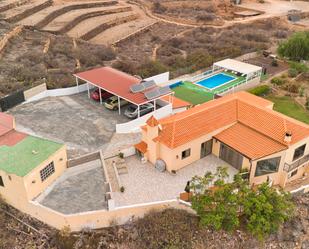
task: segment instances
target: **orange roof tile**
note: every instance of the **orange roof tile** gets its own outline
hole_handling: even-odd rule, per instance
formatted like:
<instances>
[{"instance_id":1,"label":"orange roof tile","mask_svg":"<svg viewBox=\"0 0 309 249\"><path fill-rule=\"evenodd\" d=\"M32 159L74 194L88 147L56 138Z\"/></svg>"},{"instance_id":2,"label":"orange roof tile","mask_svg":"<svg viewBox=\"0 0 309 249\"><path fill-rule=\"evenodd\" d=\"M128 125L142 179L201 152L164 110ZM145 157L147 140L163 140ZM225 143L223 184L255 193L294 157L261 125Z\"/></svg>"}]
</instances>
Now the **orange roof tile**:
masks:
<instances>
[{"instance_id":1,"label":"orange roof tile","mask_svg":"<svg viewBox=\"0 0 309 249\"><path fill-rule=\"evenodd\" d=\"M192 104L188 102L178 98L174 96L171 96L172 100L172 103L173 109L177 109L178 108L191 106ZM163 100L169 102L169 100L170 96L165 96L161 98Z\"/></svg>"},{"instance_id":2,"label":"orange roof tile","mask_svg":"<svg viewBox=\"0 0 309 249\"><path fill-rule=\"evenodd\" d=\"M252 129L251 128L240 123L237 123L226 129L220 133L214 136L215 138L239 152L248 158L255 159L281 151L288 147Z\"/></svg>"},{"instance_id":3,"label":"orange roof tile","mask_svg":"<svg viewBox=\"0 0 309 249\"><path fill-rule=\"evenodd\" d=\"M0 137L0 146L4 146L2 145L9 146L13 146L21 141L29 135L13 130L12 130L1 136Z\"/></svg>"},{"instance_id":4,"label":"orange roof tile","mask_svg":"<svg viewBox=\"0 0 309 249\"><path fill-rule=\"evenodd\" d=\"M284 142L285 132L292 131L292 140L290 144L293 144L309 136L309 126L284 115L271 110L272 104L271 102L245 92L240 92L235 94L231 94L215 100L207 102L203 104L190 109L186 111L160 120L159 122L163 128L155 140L165 144L171 148L177 147L204 135L217 130L228 128L237 123L241 124L226 132L227 139L232 136L230 132L235 132L234 136L240 136L239 130L245 130L248 136L259 137L258 141L261 141L260 145L255 144L250 152L244 149L243 153L251 157L255 157L269 154L268 142L274 140L271 151L279 150L289 145ZM238 144L243 139L235 139L233 146L242 150L243 146ZM247 130L243 127L249 127Z\"/></svg>"},{"instance_id":5,"label":"orange roof tile","mask_svg":"<svg viewBox=\"0 0 309 249\"><path fill-rule=\"evenodd\" d=\"M138 150L143 153L146 153L147 151L147 147L148 147L146 143L143 141L142 141L139 143L134 145L134 147Z\"/></svg>"},{"instance_id":6,"label":"orange roof tile","mask_svg":"<svg viewBox=\"0 0 309 249\"><path fill-rule=\"evenodd\" d=\"M5 134L13 129L14 129L14 117L8 114L1 112L0 113L0 136Z\"/></svg>"},{"instance_id":7,"label":"orange roof tile","mask_svg":"<svg viewBox=\"0 0 309 249\"><path fill-rule=\"evenodd\" d=\"M157 119L152 115L146 122L146 124L150 126L150 127L154 127L158 125L159 123Z\"/></svg>"}]
</instances>

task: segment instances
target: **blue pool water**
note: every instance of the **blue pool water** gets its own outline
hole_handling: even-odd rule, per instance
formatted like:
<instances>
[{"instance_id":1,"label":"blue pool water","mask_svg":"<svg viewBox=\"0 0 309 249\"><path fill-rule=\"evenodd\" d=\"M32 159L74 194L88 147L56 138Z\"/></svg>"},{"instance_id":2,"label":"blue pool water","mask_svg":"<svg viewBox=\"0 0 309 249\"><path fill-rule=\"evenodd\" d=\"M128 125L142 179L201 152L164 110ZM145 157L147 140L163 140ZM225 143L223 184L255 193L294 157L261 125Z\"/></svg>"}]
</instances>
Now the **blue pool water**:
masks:
<instances>
[{"instance_id":1,"label":"blue pool water","mask_svg":"<svg viewBox=\"0 0 309 249\"><path fill-rule=\"evenodd\" d=\"M222 85L230 81L235 79L236 78L231 76L221 73L214 75L208 78L202 80L198 82L195 83L199 85L200 85L209 89L212 89Z\"/></svg>"}]
</instances>

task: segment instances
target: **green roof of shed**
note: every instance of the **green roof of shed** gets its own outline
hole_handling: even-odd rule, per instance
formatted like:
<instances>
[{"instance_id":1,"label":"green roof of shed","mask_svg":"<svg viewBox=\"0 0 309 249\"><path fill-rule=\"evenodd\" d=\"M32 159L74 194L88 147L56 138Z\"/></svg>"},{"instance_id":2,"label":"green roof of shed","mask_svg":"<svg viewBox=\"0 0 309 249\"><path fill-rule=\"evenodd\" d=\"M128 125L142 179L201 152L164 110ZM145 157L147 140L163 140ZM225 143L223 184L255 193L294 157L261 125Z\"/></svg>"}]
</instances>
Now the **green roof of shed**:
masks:
<instances>
[{"instance_id":1,"label":"green roof of shed","mask_svg":"<svg viewBox=\"0 0 309 249\"><path fill-rule=\"evenodd\" d=\"M0 169L10 174L14 174L22 177L26 175L46 160L64 145L44 139L32 136L27 136L21 141L13 146L5 146L7 145L0 146Z\"/></svg>"}]
</instances>

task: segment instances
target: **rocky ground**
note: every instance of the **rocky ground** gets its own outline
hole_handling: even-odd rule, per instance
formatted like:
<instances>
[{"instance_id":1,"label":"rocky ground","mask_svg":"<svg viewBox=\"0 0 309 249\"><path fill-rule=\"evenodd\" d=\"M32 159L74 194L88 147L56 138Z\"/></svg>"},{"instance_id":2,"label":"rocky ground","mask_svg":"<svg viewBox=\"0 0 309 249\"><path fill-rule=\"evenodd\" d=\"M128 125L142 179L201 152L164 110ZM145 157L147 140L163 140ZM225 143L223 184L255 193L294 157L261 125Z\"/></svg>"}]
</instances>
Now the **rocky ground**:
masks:
<instances>
[{"instance_id":1,"label":"rocky ground","mask_svg":"<svg viewBox=\"0 0 309 249\"><path fill-rule=\"evenodd\" d=\"M119 226L115 225L111 228L92 231L84 231L80 233L70 234L66 228L59 232L3 204L1 207L0 218L2 226L0 228L0 248L29 249L27 248L70 249L115 249L113 248L122 249L176 249L180 248L187 249L200 249L205 248L210 249L214 248L219 249L261 249L309 249L309 194L300 196L294 196L296 209L295 216L288 222L284 224L278 233L272 235L264 241L259 241L242 231L237 231L233 233L217 232L203 228L199 226L197 217L183 211L175 210L167 210L160 213L150 213L143 218L123 226Z\"/></svg>"}]
</instances>

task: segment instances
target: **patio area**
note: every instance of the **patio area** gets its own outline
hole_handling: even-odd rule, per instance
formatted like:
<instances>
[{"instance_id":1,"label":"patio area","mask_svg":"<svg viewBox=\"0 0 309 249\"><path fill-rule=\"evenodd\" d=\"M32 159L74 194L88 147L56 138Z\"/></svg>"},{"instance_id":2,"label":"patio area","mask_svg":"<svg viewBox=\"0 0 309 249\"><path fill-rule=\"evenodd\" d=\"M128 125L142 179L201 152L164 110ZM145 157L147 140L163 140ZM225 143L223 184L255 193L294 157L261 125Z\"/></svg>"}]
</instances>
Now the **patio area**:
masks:
<instances>
[{"instance_id":1,"label":"patio area","mask_svg":"<svg viewBox=\"0 0 309 249\"><path fill-rule=\"evenodd\" d=\"M187 181L191 180L193 176L198 175L202 176L208 171L215 173L218 166L228 166L229 180L232 180L234 175L238 172L237 170L220 159L213 155L210 155L178 171L176 175L173 175L167 172L162 173L155 169L153 165L149 163L142 164L140 160L137 156L133 156L126 158L126 162L128 170L128 174L119 175L121 184L125 189L124 193L118 192L112 193L112 197L115 201L116 207L131 205L150 202L163 201L175 199L180 196L178 195L184 191Z\"/></svg>"},{"instance_id":2,"label":"patio area","mask_svg":"<svg viewBox=\"0 0 309 249\"><path fill-rule=\"evenodd\" d=\"M107 203L105 199L106 188L104 184L104 176L102 168L101 160L95 160L90 162L89 162L67 169L61 177L60 177L38 197L34 200L42 205L64 214L72 214L82 212L107 209Z\"/></svg>"}]
</instances>

